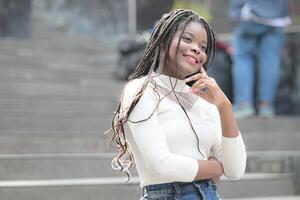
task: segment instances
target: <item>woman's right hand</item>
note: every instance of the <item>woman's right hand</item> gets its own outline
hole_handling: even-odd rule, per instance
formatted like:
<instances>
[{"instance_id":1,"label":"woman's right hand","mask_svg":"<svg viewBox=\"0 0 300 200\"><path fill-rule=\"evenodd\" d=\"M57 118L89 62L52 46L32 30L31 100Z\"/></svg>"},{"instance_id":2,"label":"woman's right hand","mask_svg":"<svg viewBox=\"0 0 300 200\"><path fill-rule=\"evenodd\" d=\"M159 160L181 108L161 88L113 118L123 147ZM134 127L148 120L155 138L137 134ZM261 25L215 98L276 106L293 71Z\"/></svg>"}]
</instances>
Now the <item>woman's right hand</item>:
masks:
<instances>
[{"instance_id":1,"label":"woman's right hand","mask_svg":"<svg viewBox=\"0 0 300 200\"><path fill-rule=\"evenodd\" d=\"M202 180L211 179L215 182L217 182L219 180L223 173L223 167L220 161L213 157L209 157L208 160L198 160L198 170L195 180Z\"/></svg>"},{"instance_id":2,"label":"woman's right hand","mask_svg":"<svg viewBox=\"0 0 300 200\"><path fill-rule=\"evenodd\" d=\"M214 157L209 157L208 160L211 161L216 161L218 164L218 168L217 166L218 171L217 176L211 178L212 180L215 184L220 181L220 179L223 174L224 170L221 162Z\"/></svg>"}]
</instances>

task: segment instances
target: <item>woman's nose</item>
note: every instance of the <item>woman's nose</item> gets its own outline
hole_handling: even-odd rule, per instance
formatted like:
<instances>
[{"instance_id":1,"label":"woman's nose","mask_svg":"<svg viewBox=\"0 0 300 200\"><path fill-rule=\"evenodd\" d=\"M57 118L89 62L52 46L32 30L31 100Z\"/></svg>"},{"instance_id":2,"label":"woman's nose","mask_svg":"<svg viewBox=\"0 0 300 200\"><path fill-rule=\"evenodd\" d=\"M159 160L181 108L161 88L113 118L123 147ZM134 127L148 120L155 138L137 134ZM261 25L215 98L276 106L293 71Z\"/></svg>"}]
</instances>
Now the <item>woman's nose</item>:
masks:
<instances>
[{"instance_id":1,"label":"woman's nose","mask_svg":"<svg viewBox=\"0 0 300 200\"><path fill-rule=\"evenodd\" d=\"M191 45L191 49L194 53L199 54L200 54L200 49L198 45Z\"/></svg>"}]
</instances>

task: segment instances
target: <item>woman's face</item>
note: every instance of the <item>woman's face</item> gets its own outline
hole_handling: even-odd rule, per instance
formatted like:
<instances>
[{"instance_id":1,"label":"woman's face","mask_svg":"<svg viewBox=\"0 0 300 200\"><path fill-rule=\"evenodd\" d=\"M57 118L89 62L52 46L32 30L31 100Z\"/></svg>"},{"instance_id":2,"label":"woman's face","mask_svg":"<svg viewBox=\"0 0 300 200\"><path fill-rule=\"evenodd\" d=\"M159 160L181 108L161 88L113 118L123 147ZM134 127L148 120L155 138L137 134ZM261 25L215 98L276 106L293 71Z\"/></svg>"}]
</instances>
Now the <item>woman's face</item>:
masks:
<instances>
[{"instance_id":1,"label":"woman's face","mask_svg":"<svg viewBox=\"0 0 300 200\"><path fill-rule=\"evenodd\" d=\"M177 46L182 30L179 29L174 35L173 39L172 39L169 51L169 57L164 68L163 73L167 75L181 79L183 79L188 75L192 74L200 70L203 66L207 59L206 51L207 47L207 35L206 31L203 26L203 25L198 22L190 22L186 27L183 32L179 47L178 48L178 53L176 56L176 50Z\"/></svg>"}]
</instances>

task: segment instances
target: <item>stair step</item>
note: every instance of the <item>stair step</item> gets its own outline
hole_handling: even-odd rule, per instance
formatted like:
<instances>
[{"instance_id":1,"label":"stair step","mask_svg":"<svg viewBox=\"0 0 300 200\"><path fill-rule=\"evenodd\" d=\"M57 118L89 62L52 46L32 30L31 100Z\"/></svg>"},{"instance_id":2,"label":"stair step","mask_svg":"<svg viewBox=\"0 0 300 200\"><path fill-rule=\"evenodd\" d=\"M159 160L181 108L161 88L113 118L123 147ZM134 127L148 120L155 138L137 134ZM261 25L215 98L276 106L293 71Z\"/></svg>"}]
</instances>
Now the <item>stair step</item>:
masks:
<instances>
[{"instance_id":1,"label":"stair step","mask_svg":"<svg viewBox=\"0 0 300 200\"><path fill-rule=\"evenodd\" d=\"M98 130L99 132L103 131L111 126L111 121L113 113L112 112L111 116L106 116L104 117L100 115L90 116L58 116L55 114L41 117L41 115L25 116L0 116L0 126L2 130L23 131L40 131L44 130L51 131L76 131L83 132L91 130Z\"/></svg>"},{"instance_id":2,"label":"stair step","mask_svg":"<svg viewBox=\"0 0 300 200\"><path fill-rule=\"evenodd\" d=\"M68 112L81 113L85 115L89 113L102 113L111 115L116 108L118 103L118 98L105 99L101 100L96 99L84 100L58 100L54 99L46 100L48 99L43 100L35 99L36 100L16 99L0 99L0 115L5 115L5 113L19 113L20 115L34 113L32 112L53 113L64 113Z\"/></svg>"},{"instance_id":3,"label":"stair step","mask_svg":"<svg viewBox=\"0 0 300 200\"><path fill-rule=\"evenodd\" d=\"M45 87L45 88L50 87L65 87L67 91L68 89L71 91L75 89L79 89L91 87L94 87L98 89L104 89L102 88L113 89L115 88L120 89L123 87L123 83L116 81L112 81L92 79L80 79L76 81L78 82L73 81L63 80L59 82L52 80L47 81L43 80L22 80L8 81L2 80L1 79L0 84L3 85L0 89L4 91L5 91L5 87L17 88L22 85L24 85L24 88L35 88L39 89Z\"/></svg>"},{"instance_id":4,"label":"stair step","mask_svg":"<svg viewBox=\"0 0 300 200\"><path fill-rule=\"evenodd\" d=\"M90 75L96 72L96 75L100 75L100 79L102 73L107 74L113 72L112 61L102 61L98 58L88 60L74 61L58 60L54 61L40 60L42 59L19 61L21 60L11 61L12 60L6 61L0 61L0 69L3 70L3 74L0 75L3 77L9 76L12 77L24 73L28 73L30 72L32 76L37 76L41 73L53 73L57 75L57 72L70 73L67 78L75 73L82 73L83 78L86 74ZM108 77L112 77L112 74L111 75ZM114 79L110 79L113 80L114 83ZM104 78L106 77L101 77Z\"/></svg>"},{"instance_id":5,"label":"stair step","mask_svg":"<svg viewBox=\"0 0 300 200\"><path fill-rule=\"evenodd\" d=\"M58 141L61 146L60 150L64 150L68 147L73 149L68 142L68 137L71 137L78 142L73 145L84 145L83 139L81 142L81 138L87 136L91 137L100 144L105 144L108 137L103 134L107 129L111 128L112 112L104 116L96 113L77 114L71 112L49 113L44 114L41 112L34 115L17 115L9 116L8 114L5 116L0 116L0 153L26 153L49 153L55 151L57 147L55 145ZM275 143L268 145L268 143L251 144L257 140L248 141L246 136L245 140L247 151L262 149L262 151L300 151L299 146L299 136L295 134L286 134L284 138L283 136L277 138L280 143ZM111 150L103 147L102 150L109 151ZM256 148L249 148L249 146L256 146ZM78 149L85 152L86 150L82 149ZM48 152L45 150L51 150Z\"/></svg>"},{"instance_id":6,"label":"stair step","mask_svg":"<svg viewBox=\"0 0 300 200\"><path fill-rule=\"evenodd\" d=\"M252 198L246 198L230 199L233 200L284 200L282 199L287 200L300 200L300 196L278 196L276 197L266 197L260 198L262 197ZM229 199L223 199L226 200L231 200Z\"/></svg>"},{"instance_id":7,"label":"stair step","mask_svg":"<svg viewBox=\"0 0 300 200\"><path fill-rule=\"evenodd\" d=\"M0 158L0 180L36 179L78 178L120 176L120 174L112 170L110 164L112 159L117 153L100 153L101 148L105 147L105 144L99 148L99 143L93 142L90 138L86 138L81 144L76 144L79 140L71 139L66 145L67 149L62 149L60 143L56 142L52 147L53 149L47 149L49 153L38 153L34 151L30 154L21 150L19 154L5 154L1 151ZM262 152L258 155L254 155L254 152L248 152L246 173L296 173L296 169L300 164L300 151L296 152ZM137 175L136 168L134 167L130 169L130 170L133 175ZM39 145L44 146L43 141ZM34 146L34 142L31 142L32 146ZM64 139L59 140L57 137L57 141L60 141ZM80 153L80 151L86 153Z\"/></svg>"},{"instance_id":8,"label":"stair step","mask_svg":"<svg viewBox=\"0 0 300 200\"><path fill-rule=\"evenodd\" d=\"M26 53L20 52L0 52L1 63L2 67L8 66L12 66L14 64L20 64L25 67L28 65L41 62L45 63L49 63L49 65L59 63L78 65L80 64L84 66L84 65L88 66L89 65L115 63L117 60L118 56L116 53L112 54L101 54L97 52L92 53L74 52L57 52L57 51L46 53L48 52L38 52L41 50L37 50L37 52L31 51L31 52L27 50Z\"/></svg>"},{"instance_id":9,"label":"stair step","mask_svg":"<svg viewBox=\"0 0 300 200\"><path fill-rule=\"evenodd\" d=\"M0 90L0 99L6 100L13 99L18 99L22 101L31 101L29 100L36 101L52 100L65 101L70 101L74 100L83 101L90 101L88 100L97 101L97 99L100 103L101 101L105 102L110 101L115 101L120 98L121 90L121 89L118 91L114 91L117 93L115 94L107 95L106 93L102 92L100 92L92 94L85 94L87 95L79 94L62 94L34 93L19 93L1 92Z\"/></svg>"},{"instance_id":10,"label":"stair step","mask_svg":"<svg viewBox=\"0 0 300 200\"><path fill-rule=\"evenodd\" d=\"M48 149L44 149L44 153L39 152L39 153L33 151L31 155L29 152L20 151L19 154L5 154L1 151L0 158L0 179L3 180L26 179L68 178L97 177L118 176L119 174L111 169L110 163L115 153L100 153L101 148L105 147L105 144L100 145L94 140L87 135L85 139L79 138L74 139L69 137L69 141L67 143L65 138L56 138L56 141L51 141L56 144L52 146ZM260 155L254 155L253 152L248 152L248 156L246 172L249 173L294 173L294 171L300 163L300 152L261 152ZM130 170L133 175L137 174L135 167ZM43 141L38 143L39 145L44 147L45 145ZM33 140L32 146L36 148L37 144ZM63 149L61 143L65 141L65 149ZM49 138L44 139L50 141ZM81 139L81 143L78 141Z\"/></svg>"},{"instance_id":11,"label":"stair step","mask_svg":"<svg viewBox=\"0 0 300 200\"><path fill-rule=\"evenodd\" d=\"M104 46L97 40L85 40L87 39L82 40L79 38L73 39L70 37L63 37L62 35L59 37L57 37L53 39L46 39L48 38L42 39L34 38L27 40L18 40L11 38L0 38L0 51L1 49L6 50L26 49L31 50L40 49L44 51L51 50L61 51L60 50L64 51L68 50L69 51L79 51L77 50L83 51L87 50L89 51L110 52L114 52L116 48L112 48L112 46Z\"/></svg>"},{"instance_id":12,"label":"stair step","mask_svg":"<svg viewBox=\"0 0 300 200\"><path fill-rule=\"evenodd\" d=\"M104 178L82 179L74 179L30 180L0 181L0 194L6 195L0 199L15 199L18 197L25 197L31 199L42 199L51 199L73 199L75 200L84 198L87 199L102 199L109 200L122 199L126 200L139 199L141 191L139 184L138 178L132 177L131 181L125 185L124 178ZM276 196L285 196L294 194L293 182L291 174L246 174L240 181L231 181L223 178L218 186L222 198L230 198Z\"/></svg>"},{"instance_id":13,"label":"stair step","mask_svg":"<svg viewBox=\"0 0 300 200\"><path fill-rule=\"evenodd\" d=\"M13 56L19 59L20 60L27 60L31 58L35 60L38 59L45 58L43 59L49 60L52 58L61 58L61 60L65 60L69 59L78 60L78 62L80 57L83 60L87 60L96 56L100 56L103 54L107 55L111 57L112 55L116 55L116 51L110 55L109 55L105 52L97 51L99 50L87 49L74 48L64 49L56 49L52 48L47 49L39 48L32 49L24 47L2 47L1 46L0 51L1 58L7 58L4 60L8 60ZM57 60L52 60L55 61Z\"/></svg>"},{"instance_id":14,"label":"stair step","mask_svg":"<svg viewBox=\"0 0 300 200\"><path fill-rule=\"evenodd\" d=\"M112 152L112 148L108 143L108 139L104 135L105 131L111 127L107 126L104 130L91 131L88 127L86 131L81 131L77 129L70 131L55 131L35 130L28 131L24 130L14 131L1 130L0 133L0 154L38 154L61 153L95 153Z\"/></svg>"},{"instance_id":15,"label":"stair step","mask_svg":"<svg viewBox=\"0 0 300 200\"><path fill-rule=\"evenodd\" d=\"M65 180L51 180L43 181L39 180L27 181L17 181L0 183L4 187L0 187L0 198L10 200L29 200L27 199L36 200L42 199L45 200L51 200L55 199L64 200L80 200L84 199L95 200L103 199L108 200L112 200L121 199L126 200L139 199L140 195L140 190L138 184L124 184L124 178L122 179L118 179L118 181L113 181L109 184L104 184L108 181L105 179L83 179L75 180L77 179Z\"/></svg>"},{"instance_id":16,"label":"stair step","mask_svg":"<svg viewBox=\"0 0 300 200\"><path fill-rule=\"evenodd\" d=\"M265 150L269 151L273 150L292 151L300 150L300 145L299 147L300 139L299 131L295 131L293 127L282 127L286 130L274 131L269 130L264 132L261 130L263 132L244 132L242 133L245 144L248 150L265 151ZM269 137L269 134L273 134L271 135Z\"/></svg>"},{"instance_id":17,"label":"stair step","mask_svg":"<svg viewBox=\"0 0 300 200\"><path fill-rule=\"evenodd\" d=\"M227 198L255 197L270 196L291 195L295 194L294 179L293 174L273 174L265 173L267 174L259 173L246 173L242 179L237 181L229 180L219 182L220 193L222 197ZM233 187L236 192L233 192Z\"/></svg>"},{"instance_id":18,"label":"stair step","mask_svg":"<svg viewBox=\"0 0 300 200\"><path fill-rule=\"evenodd\" d=\"M289 131L300 132L300 125L299 127L300 118L298 117L293 117L277 116L271 119L266 118L256 117L245 119L241 119L237 120L239 127L242 127L241 131L244 132L264 132L267 134L269 133L271 136L273 132L287 132ZM265 135L268 136L270 135Z\"/></svg>"},{"instance_id":19,"label":"stair step","mask_svg":"<svg viewBox=\"0 0 300 200\"><path fill-rule=\"evenodd\" d=\"M42 83L42 82L38 84L36 83L22 83L18 82L14 83L10 83L10 84L0 81L0 97L2 92L3 93L24 94L40 94L59 95L63 94L74 95L86 95L98 93L102 93L106 91L113 91L117 93L118 95L121 90L120 85L116 84L112 84L108 82L102 81L104 85L96 85L78 86L71 84L53 83L55 82L47 83L46 82Z\"/></svg>"},{"instance_id":20,"label":"stair step","mask_svg":"<svg viewBox=\"0 0 300 200\"><path fill-rule=\"evenodd\" d=\"M1 72L0 76L1 80L6 81L27 81L31 80L35 81L38 80L45 81L43 80L50 81L69 81L78 82L82 80L110 80L112 83L117 82L122 82L120 81L115 81L112 74L112 66L103 66L105 65L97 66L81 66L83 70L79 69L81 68L75 69L74 65L73 68L55 68L51 69L46 67L47 66L41 67L47 64L39 64L36 68L31 65L27 68L23 67L9 66L11 67L0 68ZM122 83L125 84L125 82Z\"/></svg>"},{"instance_id":21,"label":"stair step","mask_svg":"<svg viewBox=\"0 0 300 200\"><path fill-rule=\"evenodd\" d=\"M272 197L263 197L247 198L231 198L227 199L227 198L223 200L300 200L300 196L274 196Z\"/></svg>"},{"instance_id":22,"label":"stair step","mask_svg":"<svg viewBox=\"0 0 300 200\"><path fill-rule=\"evenodd\" d=\"M252 173L256 172L265 173L291 173L291 172L295 173L297 169L298 168L296 167L300 165L300 151L248 151L247 154L247 162L246 171Z\"/></svg>"},{"instance_id":23,"label":"stair step","mask_svg":"<svg viewBox=\"0 0 300 200\"><path fill-rule=\"evenodd\" d=\"M111 168L111 161L113 155L100 153L68 153L51 154L4 154L0 155L0 180L25 180L36 179L40 180L51 179L84 178L105 177L121 177L122 175ZM138 176L135 168L130 169L132 176Z\"/></svg>"}]
</instances>

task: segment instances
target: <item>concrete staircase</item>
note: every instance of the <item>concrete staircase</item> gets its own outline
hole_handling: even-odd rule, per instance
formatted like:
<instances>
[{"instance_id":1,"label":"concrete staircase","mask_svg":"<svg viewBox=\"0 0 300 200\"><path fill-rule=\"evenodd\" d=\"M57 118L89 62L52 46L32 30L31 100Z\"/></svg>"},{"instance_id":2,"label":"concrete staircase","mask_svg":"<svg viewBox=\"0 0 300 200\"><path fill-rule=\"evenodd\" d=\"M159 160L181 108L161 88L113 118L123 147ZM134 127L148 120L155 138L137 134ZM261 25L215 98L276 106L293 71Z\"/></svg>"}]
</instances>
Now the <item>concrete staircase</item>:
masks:
<instances>
[{"instance_id":1,"label":"concrete staircase","mask_svg":"<svg viewBox=\"0 0 300 200\"><path fill-rule=\"evenodd\" d=\"M114 154L111 148L107 147L103 132L110 127L110 121L124 83L113 80L112 73L117 58L116 49L99 44L96 40L64 35L42 27L36 31L32 40L26 41L20 41L8 38L0 40L0 200L57 199L65 200L94 199L112 200L121 199L128 200L139 199L140 193L139 182L135 169L132 170L132 180L124 185L125 178L113 172L110 166L110 161ZM299 118L278 117L271 120L256 118L239 121L248 152L247 174L240 181L233 181L222 178L219 188L222 197L228 199L271 199L277 196L282 196L278 199L300 199L297 194L300 190L299 186L300 142L300 134Z\"/></svg>"}]
</instances>

